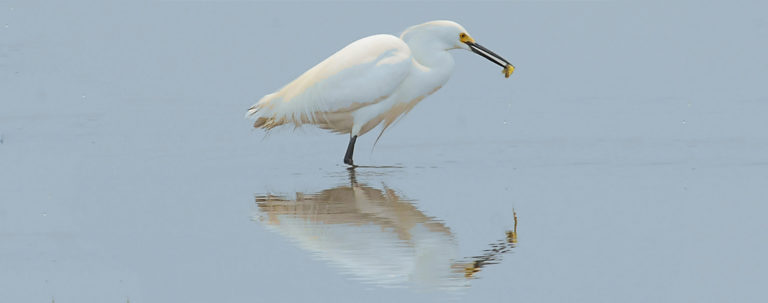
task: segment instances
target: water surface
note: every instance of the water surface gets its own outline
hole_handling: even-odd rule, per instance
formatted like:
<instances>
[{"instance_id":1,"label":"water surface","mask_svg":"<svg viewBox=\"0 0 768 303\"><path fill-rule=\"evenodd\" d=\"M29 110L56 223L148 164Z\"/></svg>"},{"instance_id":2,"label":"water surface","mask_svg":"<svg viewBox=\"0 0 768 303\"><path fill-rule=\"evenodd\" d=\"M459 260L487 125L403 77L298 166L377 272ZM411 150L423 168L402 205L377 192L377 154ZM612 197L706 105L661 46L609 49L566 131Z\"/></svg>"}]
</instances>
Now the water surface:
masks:
<instances>
[{"instance_id":1,"label":"water surface","mask_svg":"<svg viewBox=\"0 0 768 303\"><path fill-rule=\"evenodd\" d=\"M155 3L36 2L0 2L0 302L337 302L492 302L765 302L768 245L763 239L768 191L768 92L764 83L768 76L766 4L747 2L624 2L360 3L163 2ZM373 151L374 136L359 138L355 162L369 166L350 172L341 162L349 138L314 129L284 130L265 136L242 117L250 105L351 41L373 33L397 33L410 25L441 17L461 22L478 41L516 64L516 73L506 80L495 66L475 54L455 52L456 73L444 87L414 108L404 120L389 128Z\"/></svg>"}]
</instances>

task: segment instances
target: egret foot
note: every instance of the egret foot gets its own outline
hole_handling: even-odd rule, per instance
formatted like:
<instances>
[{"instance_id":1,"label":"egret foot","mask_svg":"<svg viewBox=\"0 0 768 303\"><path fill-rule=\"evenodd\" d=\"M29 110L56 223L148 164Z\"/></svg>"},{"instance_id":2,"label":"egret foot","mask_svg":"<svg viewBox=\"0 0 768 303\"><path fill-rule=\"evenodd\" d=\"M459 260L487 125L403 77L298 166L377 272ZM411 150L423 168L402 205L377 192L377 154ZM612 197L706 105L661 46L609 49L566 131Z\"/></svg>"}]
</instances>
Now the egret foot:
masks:
<instances>
[{"instance_id":1,"label":"egret foot","mask_svg":"<svg viewBox=\"0 0 768 303\"><path fill-rule=\"evenodd\" d=\"M354 146L356 141L357 135L354 135L350 137L350 139L349 143L344 159L344 163L349 165L354 166L353 160Z\"/></svg>"}]
</instances>

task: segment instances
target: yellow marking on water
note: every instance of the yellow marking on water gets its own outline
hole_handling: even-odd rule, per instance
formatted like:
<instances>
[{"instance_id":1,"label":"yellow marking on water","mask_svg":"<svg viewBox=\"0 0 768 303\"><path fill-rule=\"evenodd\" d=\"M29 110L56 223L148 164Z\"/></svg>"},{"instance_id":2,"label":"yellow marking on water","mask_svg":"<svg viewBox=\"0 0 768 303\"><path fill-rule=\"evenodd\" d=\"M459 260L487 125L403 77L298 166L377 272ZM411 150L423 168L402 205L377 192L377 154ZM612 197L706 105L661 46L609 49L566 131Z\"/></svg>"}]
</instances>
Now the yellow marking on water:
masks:
<instances>
[{"instance_id":1,"label":"yellow marking on water","mask_svg":"<svg viewBox=\"0 0 768 303\"><path fill-rule=\"evenodd\" d=\"M513 208L513 212L514 224L513 231L508 231L506 232L507 236L507 239L508 243L513 244L517 244L518 240L517 233L517 226L518 220L516 214L516 213Z\"/></svg>"}]
</instances>

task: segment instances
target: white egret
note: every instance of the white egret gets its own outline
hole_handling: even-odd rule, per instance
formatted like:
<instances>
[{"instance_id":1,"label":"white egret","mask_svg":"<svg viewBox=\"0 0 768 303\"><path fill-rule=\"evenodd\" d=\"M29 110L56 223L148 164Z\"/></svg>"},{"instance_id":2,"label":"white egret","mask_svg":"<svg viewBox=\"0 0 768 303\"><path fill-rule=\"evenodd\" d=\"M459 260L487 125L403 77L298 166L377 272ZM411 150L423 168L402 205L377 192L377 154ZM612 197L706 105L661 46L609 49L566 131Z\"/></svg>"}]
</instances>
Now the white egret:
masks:
<instances>
[{"instance_id":1,"label":"white egret","mask_svg":"<svg viewBox=\"0 0 768 303\"><path fill-rule=\"evenodd\" d=\"M308 123L337 133L350 134L350 139L343 163L354 166L353 159L354 146L357 138L383 122L382 129L377 141L386 129L399 117L407 113L420 101L440 88L449 78L453 70L454 60L447 50L458 49L470 50L503 67L504 77L509 77L515 68L510 63L495 53L476 43L463 27L455 22L442 20L415 25L405 30L399 38L392 35L382 34L365 37L350 44L315 66L279 90L263 97L247 111L246 117L255 118L254 127L268 130L286 124L291 124L297 127Z\"/></svg>"}]
</instances>

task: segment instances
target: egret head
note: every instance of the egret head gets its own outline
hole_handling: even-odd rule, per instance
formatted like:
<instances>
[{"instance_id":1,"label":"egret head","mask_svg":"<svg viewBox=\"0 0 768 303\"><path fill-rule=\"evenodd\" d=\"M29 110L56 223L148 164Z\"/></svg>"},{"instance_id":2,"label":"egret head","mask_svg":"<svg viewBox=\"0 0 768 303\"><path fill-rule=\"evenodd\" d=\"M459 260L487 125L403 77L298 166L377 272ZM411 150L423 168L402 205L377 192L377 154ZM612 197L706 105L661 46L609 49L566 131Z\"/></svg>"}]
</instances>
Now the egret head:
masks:
<instances>
[{"instance_id":1,"label":"egret head","mask_svg":"<svg viewBox=\"0 0 768 303\"><path fill-rule=\"evenodd\" d=\"M506 60L497 54L477 43L462 26L455 22L446 20L428 22L410 27L400 37L413 48L414 46L436 50L440 50L463 49L474 52L499 65L504 68L502 72L508 78L514 70L514 67Z\"/></svg>"},{"instance_id":2,"label":"egret head","mask_svg":"<svg viewBox=\"0 0 768 303\"><path fill-rule=\"evenodd\" d=\"M456 22L445 20L440 20L436 21L432 21L410 27L404 31L400 38L410 45L417 44L421 46L427 46L432 49L447 50L462 48L468 50L470 49L457 38L461 35L468 36L465 29Z\"/></svg>"}]
</instances>

